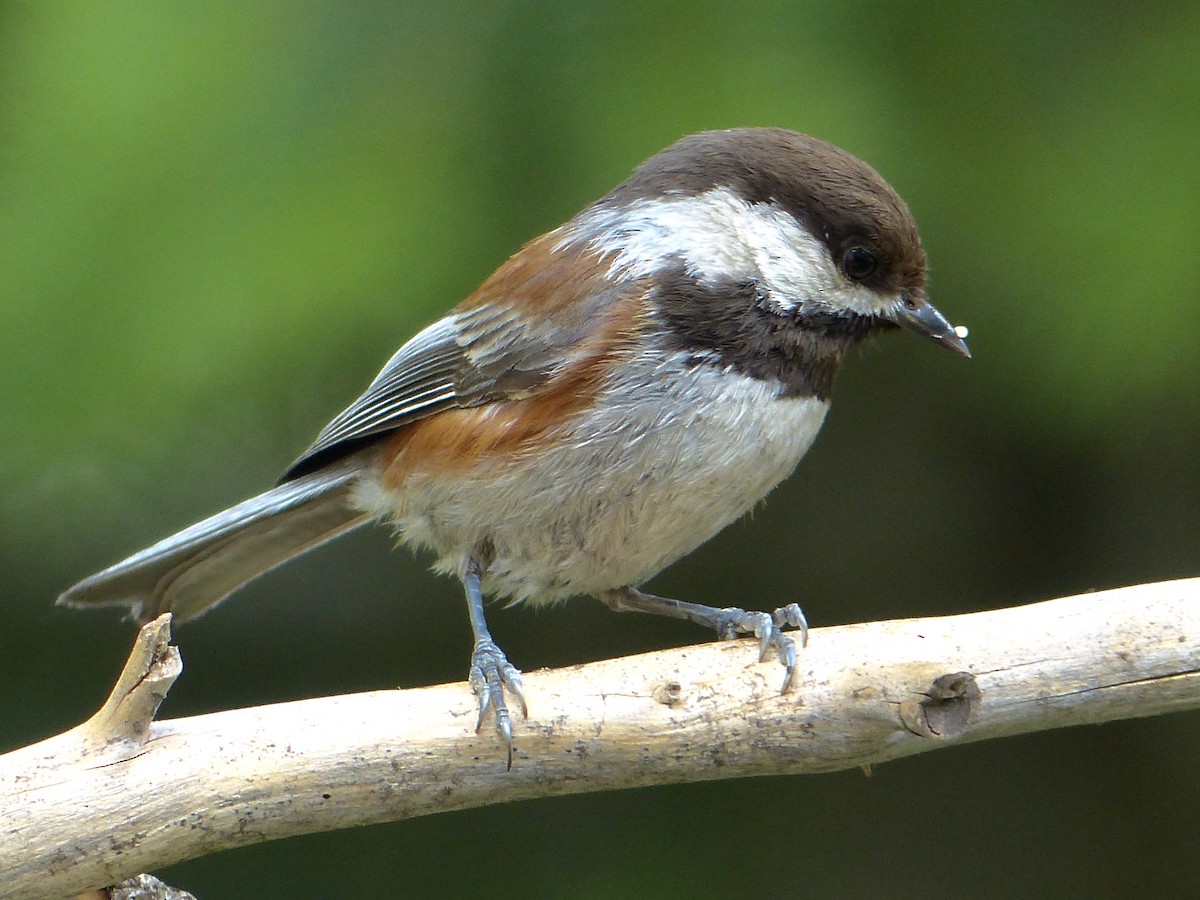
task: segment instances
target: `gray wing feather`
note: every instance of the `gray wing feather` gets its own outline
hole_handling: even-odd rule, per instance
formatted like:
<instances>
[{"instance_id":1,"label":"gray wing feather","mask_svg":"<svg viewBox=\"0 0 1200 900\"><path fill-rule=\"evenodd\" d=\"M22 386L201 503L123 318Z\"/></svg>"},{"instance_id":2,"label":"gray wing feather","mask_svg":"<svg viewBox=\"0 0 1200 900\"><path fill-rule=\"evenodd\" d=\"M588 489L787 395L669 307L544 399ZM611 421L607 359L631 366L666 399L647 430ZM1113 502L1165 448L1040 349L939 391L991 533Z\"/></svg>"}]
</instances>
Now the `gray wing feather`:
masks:
<instances>
[{"instance_id":1,"label":"gray wing feather","mask_svg":"<svg viewBox=\"0 0 1200 900\"><path fill-rule=\"evenodd\" d=\"M466 312L448 315L420 332L398 350L362 395L328 424L313 443L283 474L281 484L315 471L359 447L365 441L446 408L475 406L497 400L526 396L548 380L581 335L581 330L569 330L546 325L535 333L508 306L483 306Z\"/></svg>"}]
</instances>

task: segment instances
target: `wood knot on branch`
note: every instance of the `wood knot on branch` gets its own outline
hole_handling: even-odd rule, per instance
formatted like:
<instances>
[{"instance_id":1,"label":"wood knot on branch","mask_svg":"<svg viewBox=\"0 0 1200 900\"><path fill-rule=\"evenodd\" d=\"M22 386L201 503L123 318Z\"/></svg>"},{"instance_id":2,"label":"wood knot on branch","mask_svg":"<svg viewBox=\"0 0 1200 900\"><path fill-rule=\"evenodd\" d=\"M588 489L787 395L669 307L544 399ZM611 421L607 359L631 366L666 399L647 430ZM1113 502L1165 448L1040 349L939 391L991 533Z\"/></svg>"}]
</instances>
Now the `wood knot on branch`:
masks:
<instances>
[{"instance_id":1,"label":"wood knot on branch","mask_svg":"<svg viewBox=\"0 0 1200 900\"><path fill-rule=\"evenodd\" d=\"M982 693L974 676L970 672L963 671L942 675L934 679L929 688L915 697L901 703L899 713L905 728L917 736L943 739L952 738L964 733L978 710L982 699Z\"/></svg>"},{"instance_id":2,"label":"wood knot on branch","mask_svg":"<svg viewBox=\"0 0 1200 900\"><path fill-rule=\"evenodd\" d=\"M683 702L683 689L681 684L674 680L667 680L656 683L651 692L651 696L656 702L673 709L681 706Z\"/></svg>"}]
</instances>

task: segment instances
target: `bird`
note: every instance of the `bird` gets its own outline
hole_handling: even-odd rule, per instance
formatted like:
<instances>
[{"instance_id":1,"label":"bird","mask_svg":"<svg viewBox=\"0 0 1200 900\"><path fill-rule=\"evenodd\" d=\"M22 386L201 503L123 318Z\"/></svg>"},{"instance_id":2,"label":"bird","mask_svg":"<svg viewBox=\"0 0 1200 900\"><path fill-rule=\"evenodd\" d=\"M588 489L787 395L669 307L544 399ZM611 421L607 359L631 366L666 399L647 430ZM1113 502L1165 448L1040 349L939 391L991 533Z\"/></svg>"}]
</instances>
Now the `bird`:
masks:
<instances>
[{"instance_id":1,"label":"bird","mask_svg":"<svg viewBox=\"0 0 1200 900\"><path fill-rule=\"evenodd\" d=\"M969 358L963 327L955 328L929 301L926 257L913 216L897 192L868 164L830 143L785 128L749 127L691 133L647 159L625 180L560 226L528 242L457 306L402 345L360 396L326 426L272 487L75 584L58 598L67 606L123 605L141 623L170 611L181 622L206 611L248 582L301 553L374 520L390 524L402 542L433 553L435 571L457 577L465 592L473 639L467 679L478 703L477 734L490 715L513 765L513 703L529 716L521 674L494 641L485 618L485 597L539 605L590 594L614 610L659 614L708 626L725 639L747 634L759 640L759 663L773 651L784 666L783 692L790 689L798 660L794 634L807 641L807 621L795 602L770 612L708 606L644 593L640 585L747 513L797 467L825 420L837 369L851 350L871 333L902 327Z\"/></svg>"}]
</instances>

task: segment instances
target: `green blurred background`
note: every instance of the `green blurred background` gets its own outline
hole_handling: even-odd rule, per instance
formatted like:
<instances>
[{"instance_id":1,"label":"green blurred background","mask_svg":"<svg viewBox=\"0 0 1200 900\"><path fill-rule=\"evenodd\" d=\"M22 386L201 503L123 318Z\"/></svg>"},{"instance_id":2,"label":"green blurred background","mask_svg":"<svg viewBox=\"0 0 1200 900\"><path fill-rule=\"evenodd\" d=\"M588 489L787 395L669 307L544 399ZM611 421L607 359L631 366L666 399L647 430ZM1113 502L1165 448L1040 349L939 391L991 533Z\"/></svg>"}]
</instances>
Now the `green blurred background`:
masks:
<instances>
[{"instance_id":1,"label":"green blurred background","mask_svg":"<svg viewBox=\"0 0 1200 900\"><path fill-rule=\"evenodd\" d=\"M814 133L869 159L909 201L923 229L938 307L971 328L971 363L910 338L886 335L847 365L827 427L799 471L752 520L739 524L652 582L658 592L713 604L801 601L814 625L977 610L1086 590L1197 574L1200 548L1200 8L1193 4L632 3L4 3L0 4L0 557L6 625L0 633L0 750L22 745L74 725L103 701L134 634L114 613L55 610L51 600L73 580L266 486L405 338L461 298L522 242L562 221L681 134L705 128L772 123ZM158 873L204 898L333 896L644 897L1103 897L1200 895L1200 717L1192 714L963 746L854 773L685 786L510 805L261 845L180 865ZM375 529L348 537L261 580L211 615L176 632L188 668L162 710L167 717L317 695L462 679L470 640L460 593ZM618 616L586 600L549 610L495 610L492 630L520 667L556 666L708 638L682 623Z\"/></svg>"}]
</instances>

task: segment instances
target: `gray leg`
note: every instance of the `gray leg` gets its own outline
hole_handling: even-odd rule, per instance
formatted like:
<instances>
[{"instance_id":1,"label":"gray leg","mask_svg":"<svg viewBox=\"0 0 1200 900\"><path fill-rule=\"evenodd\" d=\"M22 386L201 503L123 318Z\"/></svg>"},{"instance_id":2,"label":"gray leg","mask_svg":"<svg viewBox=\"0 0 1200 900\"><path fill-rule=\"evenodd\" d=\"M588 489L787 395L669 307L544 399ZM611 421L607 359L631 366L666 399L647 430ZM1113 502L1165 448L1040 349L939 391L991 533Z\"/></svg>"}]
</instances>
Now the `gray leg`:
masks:
<instances>
[{"instance_id":1,"label":"gray leg","mask_svg":"<svg viewBox=\"0 0 1200 900\"><path fill-rule=\"evenodd\" d=\"M512 769L513 733L510 715L505 700L505 688L519 703L523 719L527 717L527 707L523 692L521 673L509 663L505 655L494 642L485 621L481 583L482 569L477 561L471 559L462 577L474 639L474 645L468 678L469 683L479 702L479 713L475 733L480 731L489 710L495 715L495 728L507 745L507 768Z\"/></svg>"},{"instance_id":2,"label":"gray leg","mask_svg":"<svg viewBox=\"0 0 1200 900\"><path fill-rule=\"evenodd\" d=\"M793 603L775 610L773 614L744 610L740 608L718 608L646 594L630 586L602 593L598 598L615 611L635 611L682 619L713 628L721 638L732 639L744 634L754 634L760 641L760 661L764 659L770 649L774 649L786 670L781 692L787 692L792 682L797 660L796 646L791 637L783 633L782 628L789 625L800 629L800 645L807 645L808 625L798 605Z\"/></svg>"}]
</instances>

